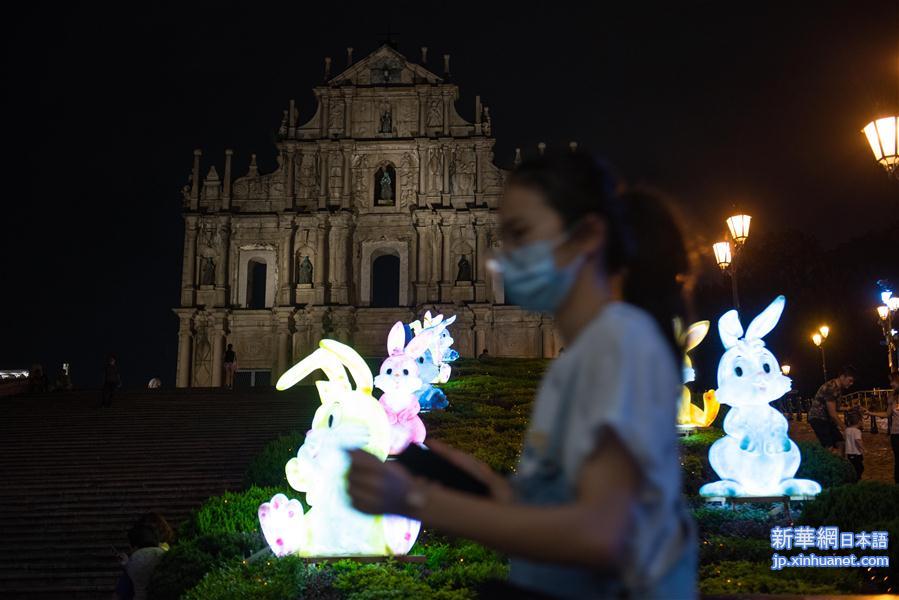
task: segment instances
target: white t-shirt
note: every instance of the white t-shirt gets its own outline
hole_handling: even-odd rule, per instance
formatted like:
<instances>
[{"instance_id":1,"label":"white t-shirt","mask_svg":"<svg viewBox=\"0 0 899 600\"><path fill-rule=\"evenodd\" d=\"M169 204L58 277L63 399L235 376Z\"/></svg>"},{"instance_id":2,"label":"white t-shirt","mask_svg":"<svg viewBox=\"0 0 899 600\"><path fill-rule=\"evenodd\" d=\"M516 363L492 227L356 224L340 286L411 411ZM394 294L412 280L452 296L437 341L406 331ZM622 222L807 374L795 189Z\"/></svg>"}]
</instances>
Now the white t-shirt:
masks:
<instances>
[{"instance_id":1,"label":"white t-shirt","mask_svg":"<svg viewBox=\"0 0 899 600\"><path fill-rule=\"evenodd\" d=\"M844 431L845 449L845 453L848 455L861 455L862 451L857 444L862 440L862 436L861 432L858 428L853 426L854 427L846 427Z\"/></svg>"},{"instance_id":2,"label":"white t-shirt","mask_svg":"<svg viewBox=\"0 0 899 600\"><path fill-rule=\"evenodd\" d=\"M675 427L677 402L681 395L680 373L673 353L654 321L646 312L630 304L616 302L607 305L555 362L548 371L539 390L517 475L522 480L537 478L552 438L561 433L563 441L559 459L560 467L572 500L576 497L576 485L582 463L595 450L603 434L612 430L637 463L644 484L633 514L625 576L632 575L650 582L657 580L686 552L694 551L684 531L684 519L690 520L682 496L679 450Z\"/></svg>"}]
</instances>

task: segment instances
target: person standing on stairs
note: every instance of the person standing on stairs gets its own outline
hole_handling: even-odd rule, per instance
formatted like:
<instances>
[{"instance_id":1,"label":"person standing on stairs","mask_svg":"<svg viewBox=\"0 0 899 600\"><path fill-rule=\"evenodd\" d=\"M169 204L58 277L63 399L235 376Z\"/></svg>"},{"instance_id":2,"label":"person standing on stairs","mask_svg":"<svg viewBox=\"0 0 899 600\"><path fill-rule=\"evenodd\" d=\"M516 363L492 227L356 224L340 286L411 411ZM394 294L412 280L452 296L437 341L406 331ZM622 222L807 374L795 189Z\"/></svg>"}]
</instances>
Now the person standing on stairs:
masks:
<instances>
[{"instance_id":1,"label":"person standing on stairs","mask_svg":"<svg viewBox=\"0 0 899 600\"><path fill-rule=\"evenodd\" d=\"M225 374L225 386L229 389L234 389L234 375L237 369L236 353L233 348L233 344L229 343L223 357L223 363Z\"/></svg>"},{"instance_id":2,"label":"person standing on stairs","mask_svg":"<svg viewBox=\"0 0 899 600\"><path fill-rule=\"evenodd\" d=\"M107 361L104 370L104 377L101 395L101 407L111 407L113 396L115 391L120 385L120 378L116 363L116 357L111 354L107 357Z\"/></svg>"}]
</instances>

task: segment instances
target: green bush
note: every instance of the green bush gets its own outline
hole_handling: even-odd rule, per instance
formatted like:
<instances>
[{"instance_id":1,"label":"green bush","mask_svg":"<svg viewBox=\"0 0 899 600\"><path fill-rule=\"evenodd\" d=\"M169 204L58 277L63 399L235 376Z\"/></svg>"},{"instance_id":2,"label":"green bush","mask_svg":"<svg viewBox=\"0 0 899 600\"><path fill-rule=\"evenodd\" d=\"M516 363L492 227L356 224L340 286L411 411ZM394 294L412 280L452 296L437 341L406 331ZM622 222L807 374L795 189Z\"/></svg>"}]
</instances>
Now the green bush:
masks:
<instances>
[{"instance_id":1,"label":"green bush","mask_svg":"<svg viewBox=\"0 0 899 600\"><path fill-rule=\"evenodd\" d=\"M725 561L703 566L699 568L700 590L701 594L714 596L718 595L757 594L788 594L792 595L815 594L837 594L841 592L840 575L836 569L803 569L772 571L769 562L757 563L745 561Z\"/></svg>"},{"instance_id":2,"label":"green bush","mask_svg":"<svg viewBox=\"0 0 899 600\"><path fill-rule=\"evenodd\" d=\"M798 442L801 458L801 464L795 477L810 479L819 482L824 489L831 488L855 481L855 472L850 463L842 457L836 456L816 442Z\"/></svg>"},{"instance_id":3,"label":"green bush","mask_svg":"<svg viewBox=\"0 0 899 600\"><path fill-rule=\"evenodd\" d=\"M713 535L753 535L757 538L761 537L768 539L770 532L770 528L777 524L775 518L771 516L767 510L749 505L737 505L732 507L702 506L693 510L693 514L699 528L700 538L706 538Z\"/></svg>"},{"instance_id":4,"label":"green bush","mask_svg":"<svg viewBox=\"0 0 899 600\"><path fill-rule=\"evenodd\" d=\"M176 544L164 554L152 577L149 587L149 597L153 600L176 600L202 580L205 574L230 560L249 556L264 546L265 542L259 534L229 533L203 536Z\"/></svg>"},{"instance_id":5,"label":"green bush","mask_svg":"<svg viewBox=\"0 0 899 600\"><path fill-rule=\"evenodd\" d=\"M710 428L691 433L680 438L680 442L683 449L690 453L707 455L708 449L713 443L725 435L722 429Z\"/></svg>"},{"instance_id":6,"label":"green bush","mask_svg":"<svg viewBox=\"0 0 899 600\"><path fill-rule=\"evenodd\" d=\"M874 523L883 523L899 519L899 486L873 481L864 481L856 484L846 485L823 491L814 499L805 503L801 521L805 524L815 526L832 525L848 531L871 530Z\"/></svg>"},{"instance_id":7,"label":"green bush","mask_svg":"<svg viewBox=\"0 0 899 600\"><path fill-rule=\"evenodd\" d=\"M472 591L465 589L434 589L415 575L413 570L399 569L391 565L367 564L354 569L348 569L338 574L334 581L334 588L342 592L347 600L405 600L409 598L432 598L440 600L467 600L475 597Z\"/></svg>"},{"instance_id":8,"label":"green bush","mask_svg":"<svg viewBox=\"0 0 899 600\"><path fill-rule=\"evenodd\" d=\"M769 535L762 538L737 536L710 535L700 540L699 549L700 565L706 565L720 562L741 560L756 563L766 563L770 561L772 552Z\"/></svg>"},{"instance_id":9,"label":"green bush","mask_svg":"<svg viewBox=\"0 0 899 600\"><path fill-rule=\"evenodd\" d=\"M244 487L248 488L253 486L264 487L272 487L289 488L286 478L285 466L289 459L295 457L299 448L302 444L304 439L304 433L299 431L293 431L268 443L263 449L250 463L244 476Z\"/></svg>"},{"instance_id":10,"label":"green bush","mask_svg":"<svg viewBox=\"0 0 899 600\"><path fill-rule=\"evenodd\" d=\"M239 561L233 561L207 574L197 586L190 590L182 597L186 600L289 600L300 597L307 598L301 593L310 571L315 568L306 565L301 559L294 557L282 558L246 563Z\"/></svg>"},{"instance_id":11,"label":"green bush","mask_svg":"<svg viewBox=\"0 0 899 600\"><path fill-rule=\"evenodd\" d=\"M259 533L258 508L261 504L270 500L273 495L280 493L298 495L290 490L276 487L253 487L241 492L228 492L208 499L190 518L179 533L183 539L203 535L230 533Z\"/></svg>"}]
</instances>

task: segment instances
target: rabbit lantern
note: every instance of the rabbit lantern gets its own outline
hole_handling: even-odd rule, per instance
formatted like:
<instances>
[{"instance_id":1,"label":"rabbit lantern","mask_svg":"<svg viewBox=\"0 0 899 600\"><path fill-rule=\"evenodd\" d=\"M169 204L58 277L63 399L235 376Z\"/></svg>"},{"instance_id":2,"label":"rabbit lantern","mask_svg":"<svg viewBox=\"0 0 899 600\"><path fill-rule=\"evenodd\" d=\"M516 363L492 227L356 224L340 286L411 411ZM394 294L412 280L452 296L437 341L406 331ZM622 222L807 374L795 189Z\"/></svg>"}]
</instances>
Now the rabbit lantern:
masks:
<instances>
[{"instance_id":1,"label":"rabbit lantern","mask_svg":"<svg viewBox=\"0 0 899 600\"><path fill-rule=\"evenodd\" d=\"M409 329L417 336L428 331L433 331L433 340L430 346L417 360L423 385L416 393L422 411L426 411L444 408L449 404L443 391L432 384L445 383L449 379L451 368L448 363L458 358L458 353L450 348L454 340L447 329L456 319L455 315L446 319L440 314L433 317L428 310L421 321L417 320L409 324Z\"/></svg>"},{"instance_id":2,"label":"rabbit lantern","mask_svg":"<svg viewBox=\"0 0 899 600\"><path fill-rule=\"evenodd\" d=\"M682 397L678 408L677 423L681 428L708 427L717 416L720 404L715 400L714 394L704 394L702 409L691 402L692 393L686 384L695 381L695 373L688 353L699 345L706 336L710 326L710 322L706 320L693 323L683 332L679 319L675 325L677 338L684 350L683 383Z\"/></svg>"},{"instance_id":3,"label":"rabbit lantern","mask_svg":"<svg viewBox=\"0 0 899 600\"><path fill-rule=\"evenodd\" d=\"M424 384L420 367L424 362L424 355L433 341L436 334L435 330L423 330L405 345L405 330L402 322L396 322L389 333L387 346L389 355L382 363L379 375L374 378L374 385L384 392L379 401L385 412L390 426L390 454L399 454L411 443L423 443L426 433L425 426L418 415L420 408L417 393Z\"/></svg>"},{"instance_id":4,"label":"rabbit lantern","mask_svg":"<svg viewBox=\"0 0 899 600\"><path fill-rule=\"evenodd\" d=\"M388 455L391 431L385 412L372 395L373 379L368 366L354 350L336 341L325 339L320 342L319 348L282 375L277 384L279 390L287 389L317 369L322 369L328 380L316 382L321 402L303 444L286 465L286 476L291 487L305 493L309 510L304 513L300 501L278 494L259 507L258 514L264 536L275 555L298 554L304 556L379 555L407 553L421 528L419 522L392 515L373 516L360 513L352 508L346 490L347 450L360 448L384 461ZM346 369L350 371L355 389L348 378Z\"/></svg>"},{"instance_id":5,"label":"rabbit lantern","mask_svg":"<svg viewBox=\"0 0 899 600\"><path fill-rule=\"evenodd\" d=\"M725 436L714 443L709 452L709 462L722 480L706 484L700 490L701 495L707 497L763 496L814 496L822 490L816 481L794 478L800 463L800 455L797 445L788 437L788 424L785 418L768 404L790 391L791 380L781 373L779 364L762 340L776 325L784 309L785 297L779 296L752 321L744 333L737 311L728 311L719 319L719 333L726 350L719 363L717 399L731 408L724 420Z\"/></svg>"}]
</instances>

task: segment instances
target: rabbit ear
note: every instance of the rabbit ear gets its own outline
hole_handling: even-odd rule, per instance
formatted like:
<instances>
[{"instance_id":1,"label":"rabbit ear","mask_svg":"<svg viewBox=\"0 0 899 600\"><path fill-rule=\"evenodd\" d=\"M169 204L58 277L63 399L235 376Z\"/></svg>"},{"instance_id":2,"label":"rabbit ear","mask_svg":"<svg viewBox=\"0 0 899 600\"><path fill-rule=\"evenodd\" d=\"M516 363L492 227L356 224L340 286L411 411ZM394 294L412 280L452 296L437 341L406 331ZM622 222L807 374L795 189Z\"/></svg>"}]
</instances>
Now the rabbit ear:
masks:
<instances>
[{"instance_id":1,"label":"rabbit ear","mask_svg":"<svg viewBox=\"0 0 899 600\"><path fill-rule=\"evenodd\" d=\"M761 339L774 329L780 318L785 306L785 297L780 295L764 310L751 322L747 329L746 337L753 339Z\"/></svg>"},{"instance_id":2,"label":"rabbit ear","mask_svg":"<svg viewBox=\"0 0 899 600\"><path fill-rule=\"evenodd\" d=\"M457 315L454 315L444 320L443 323L444 327L447 327L456 321Z\"/></svg>"},{"instance_id":3,"label":"rabbit ear","mask_svg":"<svg viewBox=\"0 0 899 600\"><path fill-rule=\"evenodd\" d=\"M430 329L419 334L405 347L404 354L411 358L416 358L424 353L429 347L433 341L434 337L434 330Z\"/></svg>"},{"instance_id":4,"label":"rabbit ear","mask_svg":"<svg viewBox=\"0 0 899 600\"><path fill-rule=\"evenodd\" d=\"M739 319L739 316L736 310L730 310L723 315L719 320L719 334L726 349L734 346L743 335L743 329Z\"/></svg>"},{"instance_id":5,"label":"rabbit ear","mask_svg":"<svg viewBox=\"0 0 899 600\"><path fill-rule=\"evenodd\" d=\"M402 353L405 343L405 330L401 321L397 321L391 329L388 336L387 345L388 353L392 355L395 354Z\"/></svg>"},{"instance_id":6,"label":"rabbit ear","mask_svg":"<svg viewBox=\"0 0 899 600\"><path fill-rule=\"evenodd\" d=\"M700 344L707 334L710 327L710 322L707 320L692 323L685 333L684 347L686 351L690 351Z\"/></svg>"}]
</instances>

